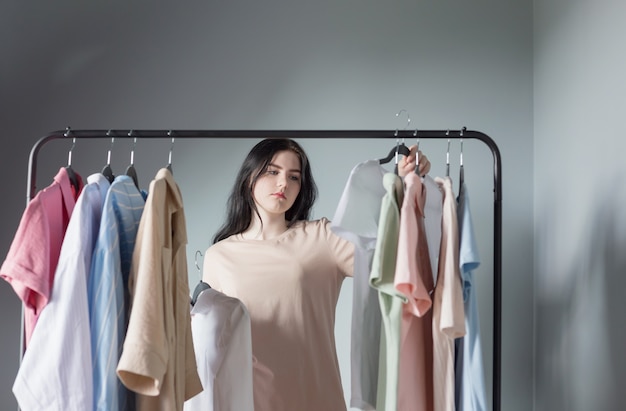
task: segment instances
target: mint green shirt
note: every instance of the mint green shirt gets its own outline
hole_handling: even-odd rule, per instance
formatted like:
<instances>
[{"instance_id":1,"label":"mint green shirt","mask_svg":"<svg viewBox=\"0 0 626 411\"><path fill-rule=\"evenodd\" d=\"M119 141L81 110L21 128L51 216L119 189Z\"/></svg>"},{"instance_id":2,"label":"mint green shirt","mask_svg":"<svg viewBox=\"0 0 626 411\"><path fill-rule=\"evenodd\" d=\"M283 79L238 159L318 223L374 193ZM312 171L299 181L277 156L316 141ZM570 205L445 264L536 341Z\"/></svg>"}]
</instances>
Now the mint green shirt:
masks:
<instances>
[{"instance_id":1,"label":"mint green shirt","mask_svg":"<svg viewBox=\"0 0 626 411\"><path fill-rule=\"evenodd\" d=\"M398 377L402 313L402 307L406 298L400 293L396 291L394 284L400 220L400 206L403 200L403 184L401 178L393 173L387 173L383 178L383 185L386 191L381 203L377 241L374 253L370 278L370 285L378 290L383 324L379 357L379 368L377 398L377 409L384 410L397 410Z\"/></svg>"}]
</instances>

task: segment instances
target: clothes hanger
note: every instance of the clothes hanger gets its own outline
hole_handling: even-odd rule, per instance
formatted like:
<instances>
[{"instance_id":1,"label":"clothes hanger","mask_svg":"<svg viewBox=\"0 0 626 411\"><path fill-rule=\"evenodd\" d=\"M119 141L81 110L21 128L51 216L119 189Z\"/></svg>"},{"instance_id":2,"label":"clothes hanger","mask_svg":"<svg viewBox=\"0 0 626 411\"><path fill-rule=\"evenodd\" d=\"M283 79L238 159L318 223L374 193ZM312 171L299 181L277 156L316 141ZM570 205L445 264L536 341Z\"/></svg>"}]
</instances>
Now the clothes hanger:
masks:
<instances>
[{"instance_id":1,"label":"clothes hanger","mask_svg":"<svg viewBox=\"0 0 626 411\"><path fill-rule=\"evenodd\" d=\"M419 149L420 141L418 135L418 131L416 128L414 132L414 137L416 137L416 157L415 162L416 160L416 165L414 170L415 174L420 175L419 172L419 159L420 161L419 153ZM419 177L423 177L425 176L421 176Z\"/></svg>"},{"instance_id":2,"label":"clothes hanger","mask_svg":"<svg viewBox=\"0 0 626 411\"><path fill-rule=\"evenodd\" d=\"M400 143L398 138L396 144L390 151L387 156L378 160L380 164L385 164L389 162L395 157L397 165L397 156L400 154L407 156L411 153L409 149L404 142Z\"/></svg>"},{"instance_id":3,"label":"clothes hanger","mask_svg":"<svg viewBox=\"0 0 626 411\"><path fill-rule=\"evenodd\" d=\"M72 145L68 153L68 164L65 168L69 178L71 184L74 188L76 192L80 189L78 179L76 174L72 167L72 156L73 150L75 146L76 141L76 137L73 137L72 141ZM66 130L65 137L68 137L70 133L70 127L67 127Z\"/></svg>"},{"instance_id":4,"label":"clothes hanger","mask_svg":"<svg viewBox=\"0 0 626 411\"><path fill-rule=\"evenodd\" d=\"M395 165L396 163L395 171L397 175L398 154L401 154L405 156L409 156L410 152L409 148L405 145L404 141L400 142L398 136L398 130L397 128L394 134L396 138L396 144L390 151L387 156L378 160L380 164L385 164L389 162L393 159L395 159ZM402 109L396 115L397 118L402 112L407 112L407 125L405 126L405 130L410 124L410 116L406 110Z\"/></svg>"},{"instance_id":5,"label":"clothes hanger","mask_svg":"<svg viewBox=\"0 0 626 411\"><path fill-rule=\"evenodd\" d=\"M131 151L130 164L127 168L125 172L127 176L131 177L138 190L139 188L138 178L137 175L136 170L134 166L134 152L136 145L137 139L135 136L133 142L133 147ZM130 138L132 134L132 130L130 130L128 134Z\"/></svg>"},{"instance_id":6,"label":"clothes hanger","mask_svg":"<svg viewBox=\"0 0 626 411\"><path fill-rule=\"evenodd\" d=\"M449 130L446 131L446 136L448 136L447 143L446 162L446 177L449 177L450 167L450 145Z\"/></svg>"},{"instance_id":7,"label":"clothes hanger","mask_svg":"<svg viewBox=\"0 0 626 411\"><path fill-rule=\"evenodd\" d=\"M166 167L173 175L172 164L172 154L175 138L173 137L172 136L172 130L168 131L168 136L170 136L171 138L171 144L168 157L168 164Z\"/></svg>"},{"instance_id":8,"label":"clothes hanger","mask_svg":"<svg viewBox=\"0 0 626 411\"><path fill-rule=\"evenodd\" d=\"M107 179L109 183L113 183L115 177L112 170L110 163L111 157L111 153L114 143L114 137L111 137L111 145L109 148L107 156L107 163L104 167L101 172ZM107 133L107 137L111 135L111 130L110 129Z\"/></svg>"},{"instance_id":9,"label":"clothes hanger","mask_svg":"<svg viewBox=\"0 0 626 411\"><path fill-rule=\"evenodd\" d=\"M464 177L463 156L463 134L466 129L466 127L462 127L461 131L460 132L460 167L459 186L459 190L460 190L464 182Z\"/></svg>"},{"instance_id":10,"label":"clothes hanger","mask_svg":"<svg viewBox=\"0 0 626 411\"><path fill-rule=\"evenodd\" d=\"M190 302L193 307L197 301L198 298L202 291L211 288L209 284L203 281L202 280L202 273L197 261L198 253L202 257L202 253L198 250L197 249L195 256L195 265L198 271L200 279L199 283L196 286L192 295L191 301Z\"/></svg>"}]
</instances>

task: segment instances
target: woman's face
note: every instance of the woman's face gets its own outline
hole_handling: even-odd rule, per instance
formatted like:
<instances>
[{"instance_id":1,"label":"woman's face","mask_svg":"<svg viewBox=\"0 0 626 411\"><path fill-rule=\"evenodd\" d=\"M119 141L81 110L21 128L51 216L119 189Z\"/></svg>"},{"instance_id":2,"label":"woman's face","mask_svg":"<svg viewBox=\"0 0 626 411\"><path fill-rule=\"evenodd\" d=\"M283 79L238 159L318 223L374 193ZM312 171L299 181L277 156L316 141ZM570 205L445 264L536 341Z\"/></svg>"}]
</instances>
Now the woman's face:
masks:
<instances>
[{"instance_id":1,"label":"woman's face","mask_svg":"<svg viewBox=\"0 0 626 411\"><path fill-rule=\"evenodd\" d=\"M295 201L300 191L301 185L301 170L300 159L293 151L285 150L275 154L267 168L258 178L253 188L253 198L258 209L262 216L266 214L270 215L283 214L291 208Z\"/></svg>"}]
</instances>

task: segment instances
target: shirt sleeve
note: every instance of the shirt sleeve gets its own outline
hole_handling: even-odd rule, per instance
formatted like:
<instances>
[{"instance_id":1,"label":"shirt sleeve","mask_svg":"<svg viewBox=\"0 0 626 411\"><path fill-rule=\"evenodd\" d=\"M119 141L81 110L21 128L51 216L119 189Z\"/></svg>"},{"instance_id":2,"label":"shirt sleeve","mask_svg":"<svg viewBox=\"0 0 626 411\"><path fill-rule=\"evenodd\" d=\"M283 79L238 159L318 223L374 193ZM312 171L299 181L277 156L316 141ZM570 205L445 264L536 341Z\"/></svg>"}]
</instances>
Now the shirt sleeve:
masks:
<instances>
[{"instance_id":1,"label":"shirt sleeve","mask_svg":"<svg viewBox=\"0 0 626 411\"><path fill-rule=\"evenodd\" d=\"M341 272L346 276L353 277L354 248L354 244L351 242L335 234L331 229L331 224L329 220L323 217L320 222L331 253L332 253Z\"/></svg>"},{"instance_id":2,"label":"shirt sleeve","mask_svg":"<svg viewBox=\"0 0 626 411\"><path fill-rule=\"evenodd\" d=\"M6 258L0 269L0 276L10 283L18 297L22 300L26 308L32 311L36 316L48 302L50 293L49 280L49 234L46 215L39 195L28 204L22 216L20 223Z\"/></svg>"}]
</instances>

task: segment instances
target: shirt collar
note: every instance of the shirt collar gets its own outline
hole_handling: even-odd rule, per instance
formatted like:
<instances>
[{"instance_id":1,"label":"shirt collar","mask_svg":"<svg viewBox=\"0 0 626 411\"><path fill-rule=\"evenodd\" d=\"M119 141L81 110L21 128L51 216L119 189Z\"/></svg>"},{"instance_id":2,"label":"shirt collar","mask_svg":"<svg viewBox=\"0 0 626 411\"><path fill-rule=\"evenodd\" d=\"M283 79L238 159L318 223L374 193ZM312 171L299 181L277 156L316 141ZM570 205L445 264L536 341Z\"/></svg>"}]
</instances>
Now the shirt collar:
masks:
<instances>
[{"instance_id":1,"label":"shirt collar","mask_svg":"<svg viewBox=\"0 0 626 411\"><path fill-rule=\"evenodd\" d=\"M54 180L59 186L61 190L64 205L66 209L68 215L71 215L77 199L83 187L83 183L82 178L78 173L74 172L79 187L76 188L72 186L68 173L65 167L61 167L58 172L54 178Z\"/></svg>"}]
</instances>

